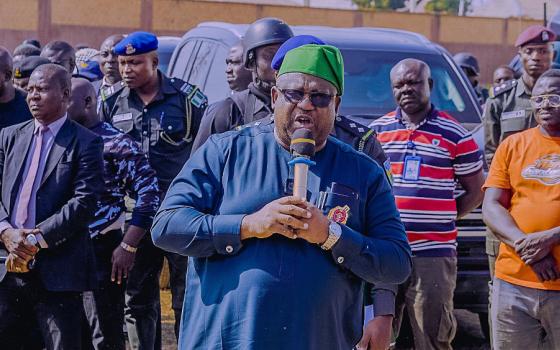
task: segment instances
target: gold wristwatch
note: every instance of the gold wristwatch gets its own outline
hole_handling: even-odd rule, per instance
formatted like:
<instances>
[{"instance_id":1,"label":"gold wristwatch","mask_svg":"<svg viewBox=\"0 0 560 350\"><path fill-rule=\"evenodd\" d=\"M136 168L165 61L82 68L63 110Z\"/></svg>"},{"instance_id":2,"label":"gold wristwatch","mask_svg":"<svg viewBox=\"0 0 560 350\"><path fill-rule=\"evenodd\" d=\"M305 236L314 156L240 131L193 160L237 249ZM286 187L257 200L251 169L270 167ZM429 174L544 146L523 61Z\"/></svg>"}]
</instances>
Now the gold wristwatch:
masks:
<instances>
[{"instance_id":1,"label":"gold wristwatch","mask_svg":"<svg viewBox=\"0 0 560 350\"><path fill-rule=\"evenodd\" d=\"M328 227L329 234L327 240L320 246L324 250L330 250L338 241L342 233L341 225L333 221L330 221L330 223Z\"/></svg>"}]
</instances>

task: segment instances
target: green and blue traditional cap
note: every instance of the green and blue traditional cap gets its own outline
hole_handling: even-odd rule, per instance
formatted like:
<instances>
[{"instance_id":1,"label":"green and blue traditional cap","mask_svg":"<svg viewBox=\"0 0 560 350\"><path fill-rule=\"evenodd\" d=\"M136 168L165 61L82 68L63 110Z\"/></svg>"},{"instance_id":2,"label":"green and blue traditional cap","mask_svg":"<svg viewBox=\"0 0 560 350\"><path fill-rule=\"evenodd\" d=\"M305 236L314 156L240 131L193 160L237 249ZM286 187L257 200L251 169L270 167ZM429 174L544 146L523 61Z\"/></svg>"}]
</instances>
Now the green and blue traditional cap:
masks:
<instances>
[{"instance_id":1,"label":"green and blue traditional cap","mask_svg":"<svg viewBox=\"0 0 560 350\"><path fill-rule=\"evenodd\" d=\"M281 66L278 72L278 76L287 73L302 73L312 75L323 79L334 85L337 89L339 96L343 94L344 78L344 65L342 56L339 49L330 45L319 45L312 44L301 46L291 50L286 53Z\"/></svg>"},{"instance_id":2,"label":"green and blue traditional cap","mask_svg":"<svg viewBox=\"0 0 560 350\"><path fill-rule=\"evenodd\" d=\"M147 53L158 49L158 40L156 36L152 33L140 31L138 32L133 32L127 36L116 45L115 44L114 50L115 54L121 56L132 56Z\"/></svg>"}]
</instances>

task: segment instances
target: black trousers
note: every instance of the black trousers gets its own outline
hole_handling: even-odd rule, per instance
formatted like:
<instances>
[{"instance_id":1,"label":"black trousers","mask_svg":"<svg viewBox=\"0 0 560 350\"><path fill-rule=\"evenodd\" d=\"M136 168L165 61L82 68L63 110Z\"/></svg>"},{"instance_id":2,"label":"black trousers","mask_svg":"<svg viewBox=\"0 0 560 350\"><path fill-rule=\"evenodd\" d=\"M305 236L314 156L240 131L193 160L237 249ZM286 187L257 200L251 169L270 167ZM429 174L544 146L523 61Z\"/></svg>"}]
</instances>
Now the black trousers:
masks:
<instances>
[{"instance_id":1,"label":"black trousers","mask_svg":"<svg viewBox=\"0 0 560 350\"><path fill-rule=\"evenodd\" d=\"M134 265L127 281L126 294L125 320L127 327L129 342L132 348L143 350L161 349L161 316L159 282L160 273L163 265L163 258L166 257L170 266L170 279L172 298L172 306L175 318L175 334L178 339L182 307L185 291L186 273L188 258L177 254L166 252L154 246L149 231L139 245Z\"/></svg>"},{"instance_id":2,"label":"black trousers","mask_svg":"<svg viewBox=\"0 0 560 350\"><path fill-rule=\"evenodd\" d=\"M83 315L80 311L82 303L81 292L54 292L46 290L37 276L34 272L23 274L8 273L0 284L0 348L5 349L41 349L43 345L49 350L81 349L81 323ZM37 335L37 328L40 335Z\"/></svg>"},{"instance_id":3,"label":"black trousers","mask_svg":"<svg viewBox=\"0 0 560 350\"><path fill-rule=\"evenodd\" d=\"M93 240L93 244L96 260L96 268L98 283L98 288L93 291L88 291L83 293L83 304L88 333L87 341L89 344L88 349L92 348L96 350L125 350L125 339L123 331L124 321L124 301L125 283L119 284L111 281L112 260L112 253L119 246L123 235L121 230L114 230L102 235L96 236Z\"/></svg>"}]
</instances>

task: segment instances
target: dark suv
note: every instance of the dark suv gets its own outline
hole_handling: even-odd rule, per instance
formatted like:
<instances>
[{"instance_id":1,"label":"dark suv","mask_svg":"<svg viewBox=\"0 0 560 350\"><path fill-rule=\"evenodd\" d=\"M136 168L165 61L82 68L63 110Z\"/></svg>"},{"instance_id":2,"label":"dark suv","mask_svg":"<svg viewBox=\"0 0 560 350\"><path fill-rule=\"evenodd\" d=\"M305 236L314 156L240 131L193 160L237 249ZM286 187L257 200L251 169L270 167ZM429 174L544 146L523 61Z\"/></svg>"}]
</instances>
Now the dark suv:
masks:
<instances>
[{"instance_id":1,"label":"dark suv","mask_svg":"<svg viewBox=\"0 0 560 350\"><path fill-rule=\"evenodd\" d=\"M312 34L339 48L343 55L345 66L345 92L339 112L367 125L396 107L390 86L389 73L392 66L402 59L411 57L423 60L431 67L434 84L432 100L438 109L448 112L472 132L479 146L483 149L483 132L481 122L481 108L478 104L473 90L463 72L455 64L447 50L418 34L399 30L376 28L339 28L308 26L291 26L295 34ZM248 26L218 22L205 22L185 34L172 56L168 72L172 76L178 77L197 85L207 94L210 103L223 99L231 93L225 78L225 61L229 48L241 38ZM483 328L487 321L488 286L489 276L487 258L485 252L485 229L479 208L459 222L457 286L454 299L456 308L463 308L479 313Z\"/></svg>"}]
</instances>

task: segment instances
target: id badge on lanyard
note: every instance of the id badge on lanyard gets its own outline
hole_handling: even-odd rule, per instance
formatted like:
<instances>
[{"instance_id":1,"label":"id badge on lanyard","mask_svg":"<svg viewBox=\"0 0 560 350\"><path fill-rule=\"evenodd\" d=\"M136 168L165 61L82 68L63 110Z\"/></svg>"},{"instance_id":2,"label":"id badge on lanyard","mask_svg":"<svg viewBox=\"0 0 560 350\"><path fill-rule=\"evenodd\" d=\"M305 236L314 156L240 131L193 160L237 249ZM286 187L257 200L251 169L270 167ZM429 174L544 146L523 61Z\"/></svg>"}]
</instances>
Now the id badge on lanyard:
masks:
<instances>
[{"instance_id":1,"label":"id badge on lanyard","mask_svg":"<svg viewBox=\"0 0 560 350\"><path fill-rule=\"evenodd\" d=\"M416 155L416 148L415 143L409 140L407 144L407 151L412 148L412 155L406 155L404 161L403 180L413 181L417 181L419 180L421 164L422 162L422 158Z\"/></svg>"}]
</instances>

